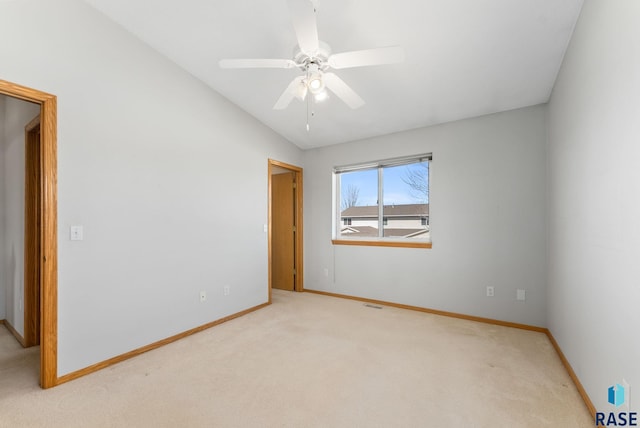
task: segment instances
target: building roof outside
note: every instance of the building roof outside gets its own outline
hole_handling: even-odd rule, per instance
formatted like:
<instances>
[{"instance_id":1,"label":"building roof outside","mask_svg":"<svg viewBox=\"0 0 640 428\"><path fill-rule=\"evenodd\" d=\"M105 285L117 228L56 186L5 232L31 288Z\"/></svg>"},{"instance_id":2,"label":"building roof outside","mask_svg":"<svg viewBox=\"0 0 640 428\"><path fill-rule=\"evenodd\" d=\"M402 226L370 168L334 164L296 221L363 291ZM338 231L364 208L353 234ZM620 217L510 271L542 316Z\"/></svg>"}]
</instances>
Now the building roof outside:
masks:
<instances>
[{"instance_id":1,"label":"building roof outside","mask_svg":"<svg viewBox=\"0 0 640 428\"><path fill-rule=\"evenodd\" d=\"M384 228L384 237L403 237L407 238L420 237L428 232L428 229L424 228ZM370 226L348 226L341 229L341 234L350 237L378 237L378 229Z\"/></svg>"},{"instance_id":2,"label":"building roof outside","mask_svg":"<svg viewBox=\"0 0 640 428\"><path fill-rule=\"evenodd\" d=\"M422 216L429 216L429 204L404 204L402 205L386 205L383 207L384 217L390 217ZM378 205L372 206L353 206L346 209L341 213L341 217L378 217Z\"/></svg>"}]
</instances>

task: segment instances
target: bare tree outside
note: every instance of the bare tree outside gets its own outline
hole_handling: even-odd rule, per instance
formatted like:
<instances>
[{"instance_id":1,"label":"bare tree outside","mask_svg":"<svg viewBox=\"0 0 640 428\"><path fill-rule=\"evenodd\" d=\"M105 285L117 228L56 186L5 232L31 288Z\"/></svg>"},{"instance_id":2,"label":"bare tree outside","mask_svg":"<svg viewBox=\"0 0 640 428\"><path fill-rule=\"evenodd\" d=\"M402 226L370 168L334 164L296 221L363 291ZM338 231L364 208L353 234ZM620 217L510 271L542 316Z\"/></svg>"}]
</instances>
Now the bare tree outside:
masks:
<instances>
[{"instance_id":1,"label":"bare tree outside","mask_svg":"<svg viewBox=\"0 0 640 428\"><path fill-rule=\"evenodd\" d=\"M401 179L410 187L409 194L420 203L428 203L429 191L428 183L429 169L428 171L429 166L428 162L420 162L406 167L404 176Z\"/></svg>"},{"instance_id":2,"label":"bare tree outside","mask_svg":"<svg viewBox=\"0 0 640 428\"><path fill-rule=\"evenodd\" d=\"M341 204L341 208L343 211L353 206L356 206L359 198L360 191L359 187L353 184L349 184L346 189L343 189L342 193Z\"/></svg>"}]
</instances>

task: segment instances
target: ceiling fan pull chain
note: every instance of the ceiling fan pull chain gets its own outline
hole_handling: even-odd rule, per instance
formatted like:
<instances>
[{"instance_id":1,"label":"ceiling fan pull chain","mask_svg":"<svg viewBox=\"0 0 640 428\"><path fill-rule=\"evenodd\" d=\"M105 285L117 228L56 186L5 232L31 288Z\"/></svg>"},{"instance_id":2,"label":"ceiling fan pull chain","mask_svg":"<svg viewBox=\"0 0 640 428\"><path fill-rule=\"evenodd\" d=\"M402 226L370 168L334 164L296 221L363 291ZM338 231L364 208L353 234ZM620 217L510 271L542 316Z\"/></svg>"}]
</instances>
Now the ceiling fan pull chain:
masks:
<instances>
[{"instance_id":1,"label":"ceiling fan pull chain","mask_svg":"<svg viewBox=\"0 0 640 428\"><path fill-rule=\"evenodd\" d=\"M306 129L308 133L310 131L309 116L309 107L311 96L307 97L307 118Z\"/></svg>"},{"instance_id":2,"label":"ceiling fan pull chain","mask_svg":"<svg viewBox=\"0 0 640 428\"><path fill-rule=\"evenodd\" d=\"M309 116L310 104L311 100L311 96L307 96L307 101L306 110L307 108L306 115L306 129L308 133L310 131ZM305 82L306 85L309 80L310 75L308 65L307 67L306 74L307 76Z\"/></svg>"}]
</instances>

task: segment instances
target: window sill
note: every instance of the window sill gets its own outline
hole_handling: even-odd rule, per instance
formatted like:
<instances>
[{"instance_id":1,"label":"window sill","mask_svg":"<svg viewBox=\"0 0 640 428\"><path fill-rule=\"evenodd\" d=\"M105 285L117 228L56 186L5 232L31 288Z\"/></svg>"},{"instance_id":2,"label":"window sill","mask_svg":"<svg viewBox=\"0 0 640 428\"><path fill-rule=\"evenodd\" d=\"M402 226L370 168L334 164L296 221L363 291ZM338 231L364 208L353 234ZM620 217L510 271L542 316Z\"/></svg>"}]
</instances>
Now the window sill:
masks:
<instances>
[{"instance_id":1,"label":"window sill","mask_svg":"<svg viewBox=\"0 0 640 428\"><path fill-rule=\"evenodd\" d=\"M367 240L357 240L333 239L332 242L333 245L341 245L364 246L396 247L413 248L423 248L428 249L432 248L432 242L405 242L399 241Z\"/></svg>"}]
</instances>

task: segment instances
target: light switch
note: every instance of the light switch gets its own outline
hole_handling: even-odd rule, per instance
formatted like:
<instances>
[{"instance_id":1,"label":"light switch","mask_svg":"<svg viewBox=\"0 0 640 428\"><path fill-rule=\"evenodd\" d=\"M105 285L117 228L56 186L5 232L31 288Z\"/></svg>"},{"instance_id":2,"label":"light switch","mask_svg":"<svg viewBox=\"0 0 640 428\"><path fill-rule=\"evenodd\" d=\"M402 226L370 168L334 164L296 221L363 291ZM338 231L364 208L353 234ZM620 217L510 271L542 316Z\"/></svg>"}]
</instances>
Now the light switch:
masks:
<instances>
[{"instance_id":1,"label":"light switch","mask_svg":"<svg viewBox=\"0 0 640 428\"><path fill-rule=\"evenodd\" d=\"M82 241L83 239L83 226L71 226L70 229L70 239L73 241Z\"/></svg>"}]
</instances>

